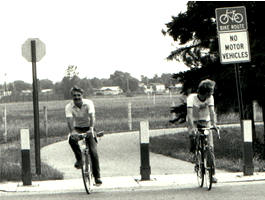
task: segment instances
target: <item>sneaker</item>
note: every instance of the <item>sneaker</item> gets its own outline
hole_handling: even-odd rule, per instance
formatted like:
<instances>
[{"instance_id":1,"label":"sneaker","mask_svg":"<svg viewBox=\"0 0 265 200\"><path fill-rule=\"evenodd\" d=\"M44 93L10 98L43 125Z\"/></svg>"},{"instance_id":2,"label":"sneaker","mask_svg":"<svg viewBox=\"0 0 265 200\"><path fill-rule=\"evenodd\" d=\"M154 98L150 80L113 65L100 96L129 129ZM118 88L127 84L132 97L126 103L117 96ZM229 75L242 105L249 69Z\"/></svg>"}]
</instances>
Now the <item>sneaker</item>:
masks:
<instances>
[{"instance_id":1,"label":"sneaker","mask_svg":"<svg viewBox=\"0 0 265 200\"><path fill-rule=\"evenodd\" d=\"M212 183L217 183L217 178L213 176L212 179Z\"/></svg>"},{"instance_id":2,"label":"sneaker","mask_svg":"<svg viewBox=\"0 0 265 200\"><path fill-rule=\"evenodd\" d=\"M194 171L197 173L199 170L199 165L197 163L194 167Z\"/></svg>"},{"instance_id":3,"label":"sneaker","mask_svg":"<svg viewBox=\"0 0 265 200\"><path fill-rule=\"evenodd\" d=\"M83 164L82 160L78 160L78 162L77 160L74 166L75 168L80 169L82 168Z\"/></svg>"},{"instance_id":4,"label":"sneaker","mask_svg":"<svg viewBox=\"0 0 265 200\"><path fill-rule=\"evenodd\" d=\"M97 185L101 185L102 183L101 179L99 178L95 178L95 182Z\"/></svg>"}]
</instances>

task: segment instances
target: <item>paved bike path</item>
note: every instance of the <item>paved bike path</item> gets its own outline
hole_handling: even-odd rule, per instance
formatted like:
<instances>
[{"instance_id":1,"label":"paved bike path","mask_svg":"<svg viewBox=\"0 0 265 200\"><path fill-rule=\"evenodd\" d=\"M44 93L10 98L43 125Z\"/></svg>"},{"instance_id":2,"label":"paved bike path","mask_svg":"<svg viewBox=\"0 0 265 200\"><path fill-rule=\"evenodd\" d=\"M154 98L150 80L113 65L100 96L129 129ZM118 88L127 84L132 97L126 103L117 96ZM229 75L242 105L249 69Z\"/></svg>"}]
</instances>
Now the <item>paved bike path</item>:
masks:
<instances>
[{"instance_id":1,"label":"paved bike path","mask_svg":"<svg viewBox=\"0 0 265 200\"><path fill-rule=\"evenodd\" d=\"M140 175L140 154L139 131L125 133L109 134L100 139L98 146L99 158L100 159L101 175L103 177L128 176L135 176ZM67 141L62 141L42 148L41 153L41 157L42 161L64 173L64 179L72 179L80 177L80 170L76 170L73 166L75 161L74 155ZM157 175L180 174L192 173L194 168L193 164L173 158L150 152L151 175ZM168 134L165 130L151 132L150 135L155 135ZM176 130L171 130L171 132L176 132Z\"/></svg>"}]
</instances>

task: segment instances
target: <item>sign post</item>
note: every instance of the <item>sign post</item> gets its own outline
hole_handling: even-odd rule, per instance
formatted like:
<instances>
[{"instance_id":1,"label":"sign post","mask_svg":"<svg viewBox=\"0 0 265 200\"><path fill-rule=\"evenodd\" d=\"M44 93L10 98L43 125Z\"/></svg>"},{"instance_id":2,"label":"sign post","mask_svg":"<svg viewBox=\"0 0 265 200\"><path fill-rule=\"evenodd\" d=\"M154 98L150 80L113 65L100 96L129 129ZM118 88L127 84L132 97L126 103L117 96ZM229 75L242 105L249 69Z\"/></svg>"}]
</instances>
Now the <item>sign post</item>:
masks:
<instances>
[{"instance_id":1,"label":"sign post","mask_svg":"<svg viewBox=\"0 0 265 200\"><path fill-rule=\"evenodd\" d=\"M131 102L128 102L128 123L129 131L133 130L132 129L132 112L131 111L132 107Z\"/></svg>"},{"instance_id":2,"label":"sign post","mask_svg":"<svg viewBox=\"0 0 265 200\"><path fill-rule=\"evenodd\" d=\"M150 180L151 169L150 165L149 150L149 125L148 121L141 121L140 124L140 151L141 163L140 172L141 176L141 180Z\"/></svg>"},{"instance_id":3,"label":"sign post","mask_svg":"<svg viewBox=\"0 0 265 200\"><path fill-rule=\"evenodd\" d=\"M254 170L253 161L252 136L250 140L248 136L247 145L245 142L245 137L246 131L248 135L253 132L248 130L250 129L249 123L245 121L243 100L241 87L239 66L238 63L249 62L251 61L250 54L249 40L248 38L247 23L246 10L244 6L238 7L217 8L215 11L216 13L217 30L218 32L219 44L220 60L222 64L234 64L238 100L240 117L241 129L243 133L244 142L243 149L243 155L244 165L243 169L244 175L253 175Z\"/></svg>"},{"instance_id":4,"label":"sign post","mask_svg":"<svg viewBox=\"0 0 265 200\"><path fill-rule=\"evenodd\" d=\"M40 149L40 140L39 119L39 109L38 90L37 77L36 62L40 61L45 54L46 52L45 48L45 44L37 38L28 38L22 46L22 55L27 61L32 62L32 66L33 84L33 99L34 119L34 131L35 151L36 175L40 175L41 173L41 168Z\"/></svg>"},{"instance_id":5,"label":"sign post","mask_svg":"<svg viewBox=\"0 0 265 200\"><path fill-rule=\"evenodd\" d=\"M21 147L22 165L22 179L23 185L32 185L31 167L30 156L30 139L29 129L21 129L20 132L21 143Z\"/></svg>"}]
</instances>

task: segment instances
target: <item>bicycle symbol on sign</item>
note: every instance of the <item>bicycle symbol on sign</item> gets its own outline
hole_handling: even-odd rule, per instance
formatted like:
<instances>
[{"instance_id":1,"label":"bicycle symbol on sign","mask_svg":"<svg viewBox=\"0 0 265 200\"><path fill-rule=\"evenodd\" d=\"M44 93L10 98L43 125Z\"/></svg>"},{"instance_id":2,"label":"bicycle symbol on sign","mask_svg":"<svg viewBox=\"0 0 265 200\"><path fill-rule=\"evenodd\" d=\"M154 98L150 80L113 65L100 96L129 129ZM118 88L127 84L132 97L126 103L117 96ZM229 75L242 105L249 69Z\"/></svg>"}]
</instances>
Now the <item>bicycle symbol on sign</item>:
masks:
<instances>
[{"instance_id":1,"label":"bicycle symbol on sign","mask_svg":"<svg viewBox=\"0 0 265 200\"><path fill-rule=\"evenodd\" d=\"M227 24L229 21L230 19L232 22L241 23L243 20L243 15L240 13L236 13L236 10L231 10L230 12L228 8L226 11L227 12L223 14L221 15L220 15L219 19L222 24Z\"/></svg>"}]
</instances>

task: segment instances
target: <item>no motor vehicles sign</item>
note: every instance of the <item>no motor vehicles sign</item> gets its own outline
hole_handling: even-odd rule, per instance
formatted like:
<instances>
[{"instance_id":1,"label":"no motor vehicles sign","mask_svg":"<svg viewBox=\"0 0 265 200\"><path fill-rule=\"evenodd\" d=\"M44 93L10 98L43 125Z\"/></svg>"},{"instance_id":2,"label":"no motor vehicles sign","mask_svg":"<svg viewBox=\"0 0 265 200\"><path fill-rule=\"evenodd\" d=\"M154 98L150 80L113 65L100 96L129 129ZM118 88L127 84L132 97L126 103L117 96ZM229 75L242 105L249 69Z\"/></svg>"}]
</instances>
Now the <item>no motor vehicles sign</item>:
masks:
<instances>
[{"instance_id":1,"label":"no motor vehicles sign","mask_svg":"<svg viewBox=\"0 0 265 200\"><path fill-rule=\"evenodd\" d=\"M228 33L230 32L223 33L219 33L219 39L220 59L222 64L238 63L243 62L249 62L250 60L250 53L248 37L248 32L244 31L240 32L234 32Z\"/></svg>"}]
</instances>

